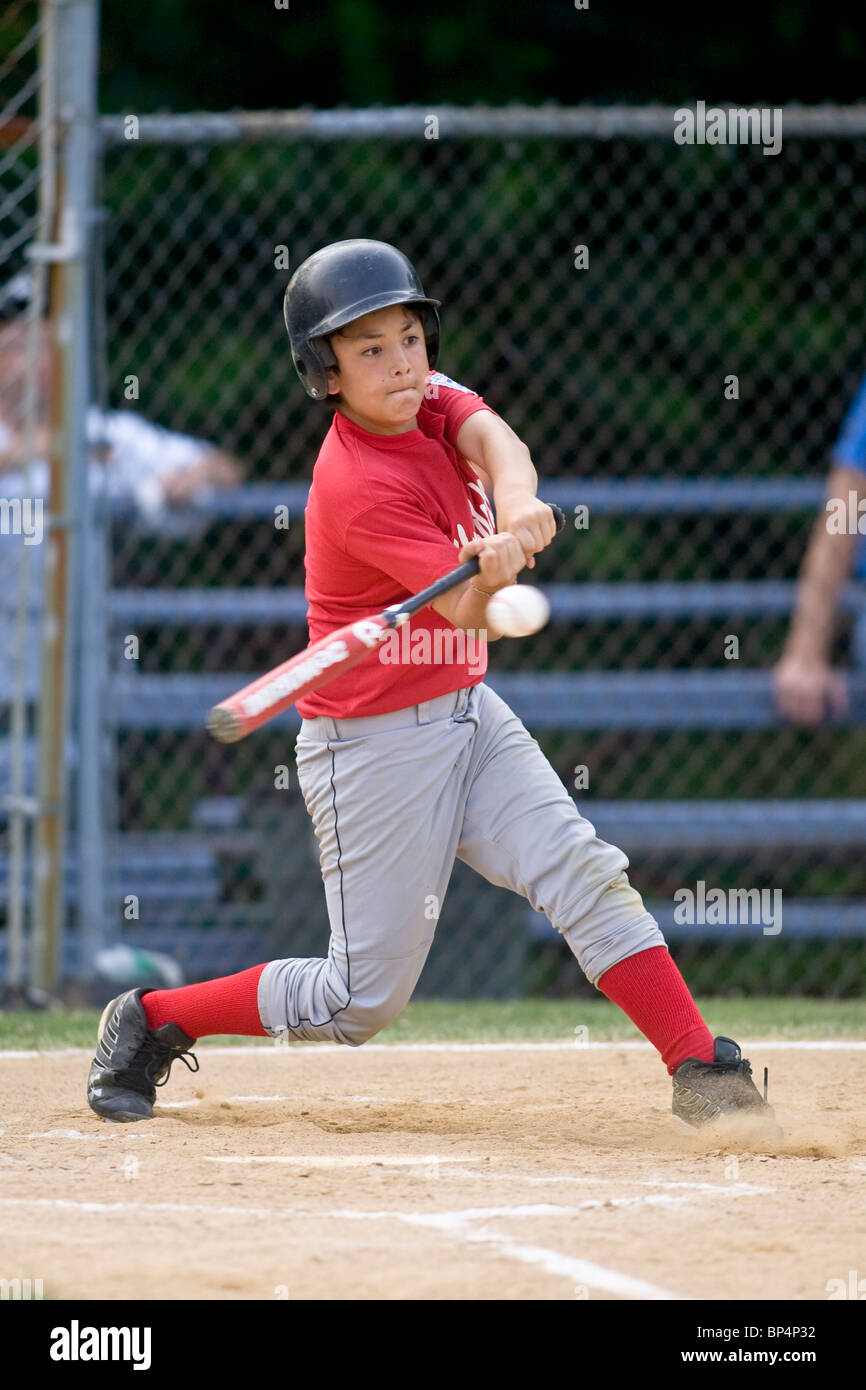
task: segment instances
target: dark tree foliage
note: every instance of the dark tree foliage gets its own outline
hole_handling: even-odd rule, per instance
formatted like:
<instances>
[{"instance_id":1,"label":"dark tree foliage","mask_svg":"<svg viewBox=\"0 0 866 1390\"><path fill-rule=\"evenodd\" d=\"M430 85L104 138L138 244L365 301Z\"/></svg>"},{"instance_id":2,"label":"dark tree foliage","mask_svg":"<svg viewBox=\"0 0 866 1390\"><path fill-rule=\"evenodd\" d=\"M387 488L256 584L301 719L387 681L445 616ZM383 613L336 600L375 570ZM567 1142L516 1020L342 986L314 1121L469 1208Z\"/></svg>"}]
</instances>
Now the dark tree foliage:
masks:
<instances>
[{"instance_id":1,"label":"dark tree foliage","mask_svg":"<svg viewBox=\"0 0 866 1390\"><path fill-rule=\"evenodd\" d=\"M102 0L101 110L179 110L456 102L678 102L696 99L760 102L856 100L866 96L866 10L853 0L765 0L758 5L637 3L633 0L588 0L589 8L579 11L571 0L442 0L428 5L395 0L158 0L132 8L118 0Z\"/></svg>"}]
</instances>

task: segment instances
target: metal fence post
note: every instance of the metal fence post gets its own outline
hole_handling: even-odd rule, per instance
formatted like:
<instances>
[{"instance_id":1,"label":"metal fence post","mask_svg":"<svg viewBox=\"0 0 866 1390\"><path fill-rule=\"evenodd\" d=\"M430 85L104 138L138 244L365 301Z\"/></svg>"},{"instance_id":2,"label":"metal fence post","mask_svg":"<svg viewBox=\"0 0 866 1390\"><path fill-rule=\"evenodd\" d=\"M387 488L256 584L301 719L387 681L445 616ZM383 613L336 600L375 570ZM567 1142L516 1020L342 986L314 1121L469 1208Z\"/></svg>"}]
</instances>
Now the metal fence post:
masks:
<instances>
[{"instance_id":1,"label":"metal fence post","mask_svg":"<svg viewBox=\"0 0 866 1390\"><path fill-rule=\"evenodd\" d=\"M0 251L4 265L22 243L49 240L56 183L54 172L55 121L54 30L43 5L35 23L4 66L19 73L19 88L0 116L4 147L11 151L3 160L4 175L13 174L4 203L6 218ZM11 650L9 794L0 799L9 815L9 873L7 985L13 1000L26 989L26 867L30 845L30 826L38 805L27 782L27 746L32 695L29 682L31 637L27 629L32 612L33 558L29 544L21 545L13 622L7 627ZM22 419L24 495L34 501L33 466L36 450L40 337L46 285L45 267L35 264L29 286L24 373L21 406ZM38 169L34 175L28 172L27 154L38 146ZM35 97L38 110L35 120L28 113ZM15 402L2 400L14 414ZM22 295L26 277L19 276ZM35 55L35 71L27 70ZM9 384L3 383L3 397Z\"/></svg>"},{"instance_id":2,"label":"metal fence post","mask_svg":"<svg viewBox=\"0 0 866 1390\"><path fill-rule=\"evenodd\" d=\"M53 355L50 517L47 543L39 724L38 816L36 830L32 976L35 986L54 991L61 974L61 938L65 897L64 866L68 819L67 790L71 669L77 674L78 761L79 919L101 921L101 829L97 795L99 759L98 709L88 708L92 692L84 654L93 639L90 616L82 617L81 599L87 597L86 578L92 549L86 420L90 398L89 369L89 249L91 238L98 10L95 0L66 0L57 6L58 108L61 132L60 191L53 245L33 248L36 255L52 264L52 345Z\"/></svg>"}]
</instances>

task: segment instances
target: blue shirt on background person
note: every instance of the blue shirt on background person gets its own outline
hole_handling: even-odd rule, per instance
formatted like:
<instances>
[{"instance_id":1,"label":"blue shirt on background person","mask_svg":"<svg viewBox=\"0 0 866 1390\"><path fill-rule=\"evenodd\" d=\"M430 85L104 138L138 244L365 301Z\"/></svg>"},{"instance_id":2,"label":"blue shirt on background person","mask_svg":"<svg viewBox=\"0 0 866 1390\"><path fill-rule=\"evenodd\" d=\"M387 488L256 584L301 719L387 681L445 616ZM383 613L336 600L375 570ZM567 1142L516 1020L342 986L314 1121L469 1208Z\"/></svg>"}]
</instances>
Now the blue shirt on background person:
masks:
<instances>
[{"instance_id":1,"label":"blue shirt on background person","mask_svg":"<svg viewBox=\"0 0 866 1390\"><path fill-rule=\"evenodd\" d=\"M835 465L860 470L866 475L866 378L864 378L858 392L843 421L837 441L832 452L832 458ZM866 578L866 533L860 539L857 547L854 574L859 578Z\"/></svg>"}]
</instances>

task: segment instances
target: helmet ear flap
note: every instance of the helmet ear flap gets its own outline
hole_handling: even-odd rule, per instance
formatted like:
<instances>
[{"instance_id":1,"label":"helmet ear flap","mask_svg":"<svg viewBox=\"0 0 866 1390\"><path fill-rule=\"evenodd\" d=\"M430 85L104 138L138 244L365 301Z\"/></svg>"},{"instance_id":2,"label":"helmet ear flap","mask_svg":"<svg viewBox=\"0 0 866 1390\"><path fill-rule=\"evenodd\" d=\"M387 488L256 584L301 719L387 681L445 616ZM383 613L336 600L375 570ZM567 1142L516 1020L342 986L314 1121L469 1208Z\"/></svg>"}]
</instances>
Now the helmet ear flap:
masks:
<instances>
[{"instance_id":1,"label":"helmet ear flap","mask_svg":"<svg viewBox=\"0 0 866 1390\"><path fill-rule=\"evenodd\" d=\"M306 352L307 358L311 368L300 377L309 393L316 399L322 401L329 396L328 370L337 370L338 362L327 337L310 339ZM295 364L298 369L297 359Z\"/></svg>"},{"instance_id":2,"label":"helmet ear flap","mask_svg":"<svg viewBox=\"0 0 866 1390\"><path fill-rule=\"evenodd\" d=\"M325 399L329 393L327 375L328 370L335 369L337 365L336 359L330 346L323 340L311 341L293 354L293 362L299 378L307 394L318 400Z\"/></svg>"},{"instance_id":3,"label":"helmet ear flap","mask_svg":"<svg viewBox=\"0 0 866 1390\"><path fill-rule=\"evenodd\" d=\"M322 366L326 370L332 370L337 368L338 364L337 359L328 337L325 337L313 340L311 345L314 351L317 355Z\"/></svg>"},{"instance_id":4,"label":"helmet ear flap","mask_svg":"<svg viewBox=\"0 0 866 1390\"><path fill-rule=\"evenodd\" d=\"M435 307L427 305L416 305L415 307L419 315L424 331L427 350L428 362L430 369L435 367L438 356L440 336L440 323L438 311Z\"/></svg>"}]
</instances>

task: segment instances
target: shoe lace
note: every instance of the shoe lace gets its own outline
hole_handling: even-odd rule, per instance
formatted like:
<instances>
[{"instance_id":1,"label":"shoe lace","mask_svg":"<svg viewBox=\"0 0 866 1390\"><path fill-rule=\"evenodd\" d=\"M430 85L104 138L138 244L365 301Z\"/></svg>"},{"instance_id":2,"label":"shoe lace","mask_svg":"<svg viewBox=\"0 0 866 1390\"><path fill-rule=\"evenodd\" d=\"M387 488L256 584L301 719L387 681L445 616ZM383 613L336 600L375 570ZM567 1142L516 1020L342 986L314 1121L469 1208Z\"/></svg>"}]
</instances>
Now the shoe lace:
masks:
<instances>
[{"instance_id":1,"label":"shoe lace","mask_svg":"<svg viewBox=\"0 0 866 1390\"><path fill-rule=\"evenodd\" d=\"M713 1070L722 1074L726 1073L752 1079L753 1074L751 1065L747 1058L741 1058L737 1063L714 1063L710 1064ZM763 1094L762 1099L766 1105L768 1101L768 1068L765 1066L763 1076Z\"/></svg>"},{"instance_id":2,"label":"shoe lace","mask_svg":"<svg viewBox=\"0 0 866 1390\"><path fill-rule=\"evenodd\" d=\"M731 1074L741 1074L751 1078L752 1070L750 1062L746 1058L741 1058L738 1062L718 1063L712 1063L711 1065L714 1071Z\"/></svg>"},{"instance_id":3,"label":"shoe lace","mask_svg":"<svg viewBox=\"0 0 866 1390\"><path fill-rule=\"evenodd\" d=\"M181 1052L157 1041L149 1036L144 1045L144 1049L147 1057L144 1068L144 1073L148 1082L157 1087L165 1085L169 1080L172 1064L177 1060L181 1060L190 1072L195 1073L200 1070L198 1059L193 1052ZM165 1075L161 1080L157 1079L163 1068L165 1068Z\"/></svg>"},{"instance_id":4,"label":"shoe lace","mask_svg":"<svg viewBox=\"0 0 866 1390\"><path fill-rule=\"evenodd\" d=\"M697 1071L707 1071L719 1075L742 1075L746 1077L752 1077L752 1070L750 1062L741 1055L737 1061L717 1061L701 1062Z\"/></svg>"}]
</instances>

